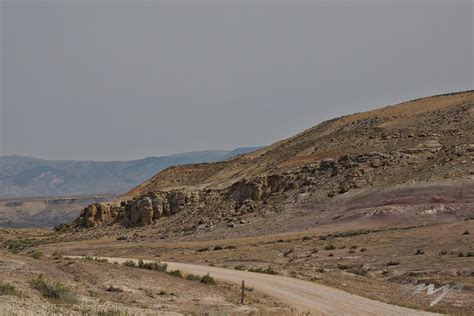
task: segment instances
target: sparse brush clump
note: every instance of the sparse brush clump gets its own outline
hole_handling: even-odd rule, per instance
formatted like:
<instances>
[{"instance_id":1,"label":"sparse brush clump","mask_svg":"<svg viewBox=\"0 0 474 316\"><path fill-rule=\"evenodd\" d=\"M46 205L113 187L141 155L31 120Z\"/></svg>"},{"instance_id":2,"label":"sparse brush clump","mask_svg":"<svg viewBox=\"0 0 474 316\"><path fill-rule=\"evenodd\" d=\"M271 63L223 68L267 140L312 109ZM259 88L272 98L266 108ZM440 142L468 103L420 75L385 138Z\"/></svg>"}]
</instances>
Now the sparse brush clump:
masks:
<instances>
[{"instance_id":1,"label":"sparse brush clump","mask_svg":"<svg viewBox=\"0 0 474 316\"><path fill-rule=\"evenodd\" d=\"M201 283L209 285L214 284L216 284L216 281L208 274L201 276L192 274L188 274L186 277L187 280L194 281L198 281Z\"/></svg>"},{"instance_id":2,"label":"sparse brush clump","mask_svg":"<svg viewBox=\"0 0 474 316\"><path fill-rule=\"evenodd\" d=\"M103 258L94 257L90 256L85 256L83 259L87 261L92 261L102 263L107 263L108 261L107 259Z\"/></svg>"},{"instance_id":3,"label":"sparse brush clump","mask_svg":"<svg viewBox=\"0 0 474 316\"><path fill-rule=\"evenodd\" d=\"M324 249L327 250L334 250L335 248L336 247L332 244L327 244Z\"/></svg>"},{"instance_id":4,"label":"sparse brush clump","mask_svg":"<svg viewBox=\"0 0 474 316\"><path fill-rule=\"evenodd\" d=\"M35 259L39 259L43 256L43 252L38 250L35 250L31 255L31 257Z\"/></svg>"},{"instance_id":5,"label":"sparse brush clump","mask_svg":"<svg viewBox=\"0 0 474 316\"><path fill-rule=\"evenodd\" d=\"M248 271L251 272L262 273L269 274L273 274L271 275L277 274L277 272L273 270L274 269L270 266L266 267L268 268L261 268L263 267L255 268L249 268Z\"/></svg>"},{"instance_id":6,"label":"sparse brush clump","mask_svg":"<svg viewBox=\"0 0 474 316\"><path fill-rule=\"evenodd\" d=\"M238 265L234 267L235 270L239 270L242 271L246 270L246 267L243 265Z\"/></svg>"},{"instance_id":7,"label":"sparse brush clump","mask_svg":"<svg viewBox=\"0 0 474 316\"><path fill-rule=\"evenodd\" d=\"M97 316L127 316L129 315L128 312L124 311L119 310L121 309L115 308L111 308L106 310L97 311Z\"/></svg>"},{"instance_id":8,"label":"sparse brush clump","mask_svg":"<svg viewBox=\"0 0 474 316\"><path fill-rule=\"evenodd\" d=\"M216 282L214 278L209 275L209 273L207 273L207 274L201 277L200 282L207 285L212 285L216 284Z\"/></svg>"},{"instance_id":9,"label":"sparse brush clump","mask_svg":"<svg viewBox=\"0 0 474 316\"><path fill-rule=\"evenodd\" d=\"M0 296L6 295L13 296L19 296L19 291L12 285L8 283L3 283L1 280L0 282Z\"/></svg>"},{"instance_id":10,"label":"sparse brush clump","mask_svg":"<svg viewBox=\"0 0 474 316\"><path fill-rule=\"evenodd\" d=\"M167 265L166 263L162 264L157 262L153 262L145 263L141 258L138 262L138 266L137 267L141 269L145 269L150 270L163 272L166 271L167 267Z\"/></svg>"},{"instance_id":11,"label":"sparse brush clump","mask_svg":"<svg viewBox=\"0 0 474 316\"><path fill-rule=\"evenodd\" d=\"M362 263L361 265L353 266L347 270L349 272L353 274L355 274L361 276L366 276L368 273L367 269L364 269Z\"/></svg>"},{"instance_id":12,"label":"sparse brush clump","mask_svg":"<svg viewBox=\"0 0 474 316\"><path fill-rule=\"evenodd\" d=\"M167 272L169 275L180 278L183 278L183 276L180 270L175 270Z\"/></svg>"},{"instance_id":13,"label":"sparse brush clump","mask_svg":"<svg viewBox=\"0 0 474 316\"><path fill-rule=\"evenodd\" d=\"M122 265L128 267L136 268L137 266L137 265L134 261L130 260L128 260L124 262L123 261Z\"/></svg>"},{"instance_id":14,"label":"sparse brush clump","mask_svg":"<svg viewBox=\"0 0 474 316\"><path fill-rule=\"evenodd\" d=\"M393 266L401 264L400 263L396 261L390 261L386 263L386 266Z\"/></svg>"},{"instance_id":15,"label":"sparse brush clump","mask_svg":"<svg viewBox=\"0 0 474 316\"><path fill-rule=\"evenodd\" d=\"M78 298L72 288L59 282L44 279L41 274L40 276L34 279L30 280L30 285L39 292L40 292L43 297L62 303L69 304L74 304L78 302Z\"/></svg>"},{"instance_id":16,"label":"sparse brush clump","mask_svg":"<svg viewBox=\"0 0 474 316\"><path fill-rule=\"evenodd\" d=\"M415 255L420 255L424 254L424 251L420 249L417 249Z\"/></svg>"},{"instance_id":17,"label":"sparse brush clump","mask_svg":"<svg viewBox=\"0 0 474 316\"><path fill-rule=\"evenodd\" d=\"M116 287L112 285L110 285L104 289L106 290L104 291L113 292L122 292L124 291L120 288Z\"/></svg>"}]
</instances>

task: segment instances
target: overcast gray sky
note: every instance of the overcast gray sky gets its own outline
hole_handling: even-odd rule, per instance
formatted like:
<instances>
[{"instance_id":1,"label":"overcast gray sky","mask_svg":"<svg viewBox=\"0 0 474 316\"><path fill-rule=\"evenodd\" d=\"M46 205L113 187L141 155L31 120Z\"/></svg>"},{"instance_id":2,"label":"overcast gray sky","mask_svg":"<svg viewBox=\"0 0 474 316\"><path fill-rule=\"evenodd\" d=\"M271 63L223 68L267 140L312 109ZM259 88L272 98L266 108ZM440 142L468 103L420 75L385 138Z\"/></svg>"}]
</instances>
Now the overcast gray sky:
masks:
<instances>
[{"instance_id":1,"label":"overcast gray sky","mask_svg":"<svg viewBox=\"0 0 474 316\"><path fill-rule=\"evenodd\" d=\"M1 88L0 155L18 154L55 159L121 160L206 149L230 149L241 146L265 145L294 134L332 117L353 113L423 96L473 88L473 2L448 0L439 2L431 1L229 1L17 1L1 0Z\"/></svg>"}]
</instances>

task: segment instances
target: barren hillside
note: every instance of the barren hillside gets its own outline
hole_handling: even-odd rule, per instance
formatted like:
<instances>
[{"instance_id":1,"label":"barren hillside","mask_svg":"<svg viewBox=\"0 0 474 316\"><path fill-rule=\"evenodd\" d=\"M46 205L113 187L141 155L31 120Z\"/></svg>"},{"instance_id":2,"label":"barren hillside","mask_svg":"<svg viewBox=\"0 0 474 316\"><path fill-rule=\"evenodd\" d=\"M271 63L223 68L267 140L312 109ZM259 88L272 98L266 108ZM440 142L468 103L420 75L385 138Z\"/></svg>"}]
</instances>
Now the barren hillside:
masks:
<instances>
[{"instance_id":1,"label":"barren hillside","mask_svg":"<svg viewBox=\"0 0 474 316\"><path fill-rule=\"evenodd\" d=\"M209 233L216 229L250 224L268 216L291 216L296 209L312 210L313 222L322 223L346 220L355 220L368 216L372 219L380 214L390 214L388 220L429 220L434 217L453 217L468 213L474 203L473 168L474 146L474 91L468 91L419 99L367 112L350 115L326 121L291 138L276 143L260 150L221 162L170 167L123 196L113 205L93 205L83 211L75 225L83 227L102 226L106 224L120 223L128 227L157 223L163 233L178 232L189 234L200 232ZM423 211L440 201L446 201L446 208L431 214ZM351 206L353 200L359 202L359 207ZM401 204L409 205L402 210L396 206ZM400 198L393 203L393 192ZM309 224L302 222L294 225L300 227ZM419 199L420 194L426 198Z\"/></svg>"}]
</instances>

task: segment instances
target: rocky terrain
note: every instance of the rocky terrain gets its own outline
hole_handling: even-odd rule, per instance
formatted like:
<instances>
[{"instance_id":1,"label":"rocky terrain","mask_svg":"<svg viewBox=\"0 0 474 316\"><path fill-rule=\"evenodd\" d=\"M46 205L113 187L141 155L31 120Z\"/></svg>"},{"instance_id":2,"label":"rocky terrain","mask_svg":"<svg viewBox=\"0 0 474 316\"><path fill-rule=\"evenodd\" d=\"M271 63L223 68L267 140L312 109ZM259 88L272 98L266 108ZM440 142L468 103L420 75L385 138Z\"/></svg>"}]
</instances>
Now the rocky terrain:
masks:
<instances>
[{"instance_id":1,"label":"rocky terrain","mask_svg":"<svg viewBox=\"0 0 474 316\"><path fill-rule=\"evenodd\" d=\"M28 312L39 301L42 314L60 313L95 314L112 309L120 309L116 314L140 315L165 313L200 314L210 311L223 314L253 314L293 315L294 309L252 288L247 306L238 305L238 286L219 282L215 285L204 285L186 278L170 279L172 274L89 260L69 260L67 256L94 256L131 259L140 259L223 268L248 272L282 276L328 286L379 301L410 308L453 315L471 315L474 307L474 161L474 92L468 91L419 99L372 111L350 115L324 122L300 134L267 147L220 162L175 166L164 170L135 188L108 202L94 202L84 208L78 218L56 231L44 229L0 229L0 274L8 284L14 284L28 296L28 304L22 304L20 299L0 296L0 308ZM41 274L74 288L82 304L58 304L43 298L31 285L31 280ZM37 253L44 254L40 259L34 259Z\"/></svg>"},{"instance_id":2,"label":"rocky terrain","mask_svg":"<svg viewBox=\"0 0 474 316\"><path fill-rule=\"evenodd\" d=\"M310 210L315 222L320 224L359 219L363 217L409 222L424 221L431 218L468 216L474 207L473 179L474 175L474 92L468 91L419 99L367 112L350 115L324 122L295 136L259 150L220 162L170 167L125 194L114 203L93 205L86 207L72 226L88 228L119 224L128 227L155 224L163 237L172 233L182 234L209 233L222 226L231 228L267 217L279 217L294 213L301 209ZM408 205L403 211L399 206ZM426 211L433 206L436 210Z\"/></svg>"},{"instance_id":3,"label":"rocky terrain","mask_svg":"<svg viewBox=\"0 0 474 316\"><path fill-rule=\"evenodd\" d=\"M160 157L152 157L130 161L53 161L15 155L0 157L0 198L6 198L71 195L80 195L121 193L132 188L168 166L202 162L213 162L258 149L251 146L230 151L220 150L214 150L186 153Z\"/></svg>"}]
</instances>

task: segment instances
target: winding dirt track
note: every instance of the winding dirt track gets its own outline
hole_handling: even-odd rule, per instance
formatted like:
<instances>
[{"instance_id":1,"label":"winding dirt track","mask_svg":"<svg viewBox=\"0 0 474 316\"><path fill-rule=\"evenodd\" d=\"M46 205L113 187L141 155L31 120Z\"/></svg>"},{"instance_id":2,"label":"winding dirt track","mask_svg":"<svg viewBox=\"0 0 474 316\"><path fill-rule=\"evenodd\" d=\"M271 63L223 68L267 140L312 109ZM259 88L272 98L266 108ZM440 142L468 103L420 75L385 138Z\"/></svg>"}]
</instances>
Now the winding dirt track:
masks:
<instances>
[{"instance_id":1,"label":"winding dirt track","mask_svg":"<svg viewBox=\"0 0 474 316\"><path fill-rule=\"evenodd\" d=\"M169 271L178 269L184 272L194 274L203 275L208 273L216 279L236 283L241 283L243 279L246 285L259 290L282 301L295 308L298 312L305 313L310 312L310 315L401 315L438 315L432 313L414 310L384 303L352 294L336 289L314 283L286 277L213 267L190 264L171 262L167 262ZM123 263L124 261L131 260L136 262L139 260L130 258L98 257L106 259L111 262ZM83 258L78 256L68 256L71 258ZM144 262L153 262L153 260L144 260Z\"/></svg>"}]
</instances>

